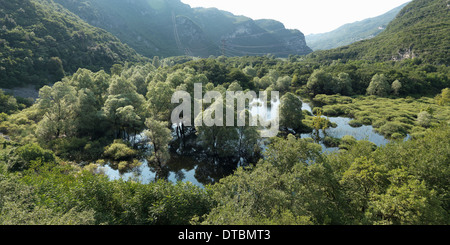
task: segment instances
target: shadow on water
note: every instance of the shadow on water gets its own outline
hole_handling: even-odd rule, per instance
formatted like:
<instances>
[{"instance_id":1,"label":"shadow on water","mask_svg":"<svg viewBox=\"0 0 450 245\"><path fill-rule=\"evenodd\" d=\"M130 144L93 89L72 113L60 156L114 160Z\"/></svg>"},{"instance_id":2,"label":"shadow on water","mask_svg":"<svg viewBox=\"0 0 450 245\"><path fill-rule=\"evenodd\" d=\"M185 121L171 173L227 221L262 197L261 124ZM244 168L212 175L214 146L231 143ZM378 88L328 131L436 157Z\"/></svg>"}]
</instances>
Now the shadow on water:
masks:
<instances>
[{"instance_id":1,"label":"shadow on water","mask_svg":"<svg viewBox=\"0 0 450 245\"><path fill-rule=\"evenodd\" d=\"M190 182L195 185L203 187L209 184L213 184L222 178L232 174L242 163L241 159L211 157L203 153L203 150L197 145L195 132L192 132L183 139L178 138L174 132L174 140L170 146L170 152L171 158L165 165L160 167L149 164L146 159L141 160L141 165L123 173L106 164L103 168L103 172L113 180L117 179L132 180L138 181L145 184L160 179L165 179L172 182ZM321 129L318 138L324 152L334 152L340 149L336 147L328 147L322 142L325 136L340 138L347 135L353 136L357 140L367 140L379 146L385 145L390 142L381 135L375 132L372 126L351 127L348 123L353 119L342 117L327 117L329 121L336 124L336 128L330 128L326 130L326 135ZM314 138L318 136L313 133L300 134L301 138ZM312 113L312 106L307 103L303 103L302 109ZM264 140L261 140L261 149L265 150ZM257 159L251 159L251 163L257 162ZM135 137L140 141L143 137ZM270 111L268 111L269 115L264 115L270 118ZM274 106L279 106L279 103L275 103Z\"/></svg>"},{"instance_id":2,"label":"shadow on water","mask_svg":"<svg viewBox=\"0 0 450 245\"><path fill-rule=\"evenodd\" d=\"M102 171L112 180L118 180L118 179L138 181L145 184L161 179L165 179L174 183L179 182L190 182L195 185L202 187L209 184L213 184L222 178L231 174L236 170L240 163L239 159L213 157L205 155L200 148L195 145L195 135L191 134L184 139L176 139L171 143L170 150L170 160L163 166L158 166L149 162L145 159L140 160L141 165L123 172L114 168L109 164L102 167Z\"/></svg>"}]
</instances>

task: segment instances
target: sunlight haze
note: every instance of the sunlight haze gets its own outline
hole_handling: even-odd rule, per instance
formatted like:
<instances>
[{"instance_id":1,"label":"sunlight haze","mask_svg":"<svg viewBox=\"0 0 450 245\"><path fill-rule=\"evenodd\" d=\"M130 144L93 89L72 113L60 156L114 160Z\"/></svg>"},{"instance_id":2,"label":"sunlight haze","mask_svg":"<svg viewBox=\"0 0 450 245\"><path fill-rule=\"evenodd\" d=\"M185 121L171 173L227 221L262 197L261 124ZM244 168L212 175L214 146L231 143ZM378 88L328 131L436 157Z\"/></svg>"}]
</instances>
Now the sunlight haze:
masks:
<instances>
[{"instance_id":1,"label":"sunlight haze","mask_svg":"<svg viewBox=\"0 0 450 245\"><path fill-rule=\"evenodd\" d=\"M182 2L188 4L192 7L204 7L206 8L213 7L230 12L236 15L243 15L255 19L272 19L280 21L289 29L297 29L301 31L306 35L311 34L329 32L345 24L354 22L381 15L411 0L342 0L338 1L334 0L317 0L313 1L297 0L276 0L278 1L269 0L182 0Z\"/></svg>"}]
</instances>

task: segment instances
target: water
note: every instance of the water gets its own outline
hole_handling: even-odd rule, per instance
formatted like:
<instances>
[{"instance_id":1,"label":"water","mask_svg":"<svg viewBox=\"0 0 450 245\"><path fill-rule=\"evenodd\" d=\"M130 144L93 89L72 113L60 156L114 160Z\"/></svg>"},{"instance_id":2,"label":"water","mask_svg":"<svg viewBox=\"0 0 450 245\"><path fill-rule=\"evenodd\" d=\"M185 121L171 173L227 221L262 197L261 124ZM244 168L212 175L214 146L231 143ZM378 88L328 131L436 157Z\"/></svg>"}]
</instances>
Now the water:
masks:
<instances>
[{"instance_id":1,"label":"water","mask_svg":"<svg viewBox=\"0 0 450 245\"><path fill-rule=\"evenodd\" d=\"M270 121L274 119L278 114L278 110L280 105L280 101L279 100L271 101L270 105L266 103L267 108L264 107L264 103L259 99L257 99L250 103L251 107L250 112L254 115L259 115L266 120Z\"/></svg>"},{"instance_id":2,"label":"water","mask_svg":"<svg viewBox=\"0 0 450 245\"><path fill-rule=\"evenodd\" d=\"M369 126L353 127L348 124L353 119L344 117L325 117L330 121L338 126L334 128L330 128L326 130L326 135L332 137L337 138L341 138L347 135L352 136L357 140L367 140L379 146L387 145L390 141L383 136L375 132L373 126ZM332 147L328 147L321 143L324 152L333 152L338 150L339 148ZM302 109L308 111L312 113L312 107L307 103L303 103ZM306 134L301 134L301 138L312 138L312 133ZM320 138L324 138L325 135L322 130L320 133Z\"/></svg>"},{"instance_id":3,"label":"water","mask_svg":"<svg viewBox=\"0 0 450 245\"><path fill-rule=\"evenodd\" d=\"M162 174L160 174L170 181L175 183L181 181L186 182L190 182L195 185L203 187L207 184L212 183L222 177L231 174L237 165L222 163L212 160L204 159L200 161L191 156L181 156L172 152L172 158L167 164ZM332 137L339 138L348 135L352 136L357 140L367 140L374 143L378 146L387 145L390 141L386 139L381 135L375 132L372 126L363 126L356 128L350 126L349 123L352 119L343 117L328 117L329 120L338 126L334 128L330 128L326 130L327 135ZM143 159L142 165L127 173L122 173L106 165L102 167L102 171L112 180L122 179L127 180L135 180L145 184L152 182L157 178L156 170L148 165L147 161ZM267 112L263 109L261 101L257 100L253 102L256 106L251 109L252 113L260 115L270 121L276 115L280 102L276 101L271 103L271 107L268 108ZM339 148L328 147L321 143L324 152L335 152ZM306 110L312 113L312 109L311 105L307 103L303 103L302 110ZM312 138L312 133L301 134L301 138ZM320 137L324 138L324 133L320 131Z\"/></svg>"},{"instance_id":4,"label":"water","mask_svg":"<svg viewBox=\"0 0 450 245\"><path fill-rule=\"evenodd\" d=\"M108 165L102 166L100 170L109 177L110 180L119 180L119 179L140 181L140 183L147 184L154 181L157 176L156 172L149 167L147 160L143 160L142 165L134 169L130 172L122 174L117 170L115 170ZM187 167L181 169L177 171L173 171L169 172L167 179L168 180L174 183L181 181L187 182L187 181L197 186L204 188L204 184L199 182L195 176L197 167L191 168Z\"/></svg>"}]
</instances>

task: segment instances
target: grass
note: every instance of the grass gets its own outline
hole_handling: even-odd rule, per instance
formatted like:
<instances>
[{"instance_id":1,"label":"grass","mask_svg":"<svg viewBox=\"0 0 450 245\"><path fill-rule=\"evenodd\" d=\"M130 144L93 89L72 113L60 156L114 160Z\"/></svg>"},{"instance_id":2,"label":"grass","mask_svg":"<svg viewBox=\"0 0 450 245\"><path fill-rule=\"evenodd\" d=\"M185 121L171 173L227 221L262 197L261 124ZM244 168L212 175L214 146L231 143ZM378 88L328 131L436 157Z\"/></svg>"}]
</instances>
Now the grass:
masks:
<instances>
[{"instance_id":1,"label":"grass","mask_svg":"<svg viewBox=\"0 0 450 245\"><path fill-rule=\"evenodd\" d=\"M439 106L433 98L423 97L416 99L411 97L401 98L387 98L371 96L359 96L351 98L351 103L348 97L336 95L329 96L325 95L319 95L313 100L318 104L322 106L324 116L343 116L353 118L351 122L352 126L356 127L364 125L371 125L381 134L389 138L395 138L404 137L409 134L418 137L423 135L427 128L436 126L442 123L450 123L450 106ZM431 116L427 124L421 123L417 116L424 111L428 112Z\"/></svg>"}]
</instances>

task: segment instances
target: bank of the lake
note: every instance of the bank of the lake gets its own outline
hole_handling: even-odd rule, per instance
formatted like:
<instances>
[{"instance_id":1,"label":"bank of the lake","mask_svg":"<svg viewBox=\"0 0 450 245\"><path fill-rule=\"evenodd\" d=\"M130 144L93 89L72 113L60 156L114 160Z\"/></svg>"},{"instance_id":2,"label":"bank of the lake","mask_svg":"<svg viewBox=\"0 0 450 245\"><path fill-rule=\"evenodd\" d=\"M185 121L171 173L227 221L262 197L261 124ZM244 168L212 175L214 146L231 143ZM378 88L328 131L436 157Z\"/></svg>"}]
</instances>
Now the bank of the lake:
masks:
<instances>
[{"instance_id":1,"label":"bank of the lake","mask_svg":"<svg viewBox=\"0 0 450 245\"><path fill-rule=\"evenodd\" d=\"M191 156L180 155L172 151L172 158L167 165L165 176L170 182L190 182L195 185L202 187L217 181L220 175L225 175L231 173L239 164L232 164L226 167L219 163L206 159L201 161L197 160ZM353 119L345 117L325 117L336 126L326 129L326 136L327 136L340 139L345 136L351 136L358 140L367 140L379 146L387 145L390 141L383 136L375 132L373 126L365 125L358 127L353 127L348 123ZM147 160L143 160L140 166L124 173L114 169L106 164L100 169L112 180L121 179L138 181L142 183L148 183L155 180L157 176L156 170L148 165ZM278 108L280 104L279 101L273 102L265 111L260 101L256 101L256 106L251 111L255 114L261 115L270 121L277 113ZM323 139L325 135L322 129L319 134L321 139L320 143L324 152L329 153L338 151L339 147L330 147L323 143ZM303 102L302 109L311 113L314 111L311 103ZM303 138L314 138L313 133L307 133L299 135Z\"/></svg>"}]
</instances>

